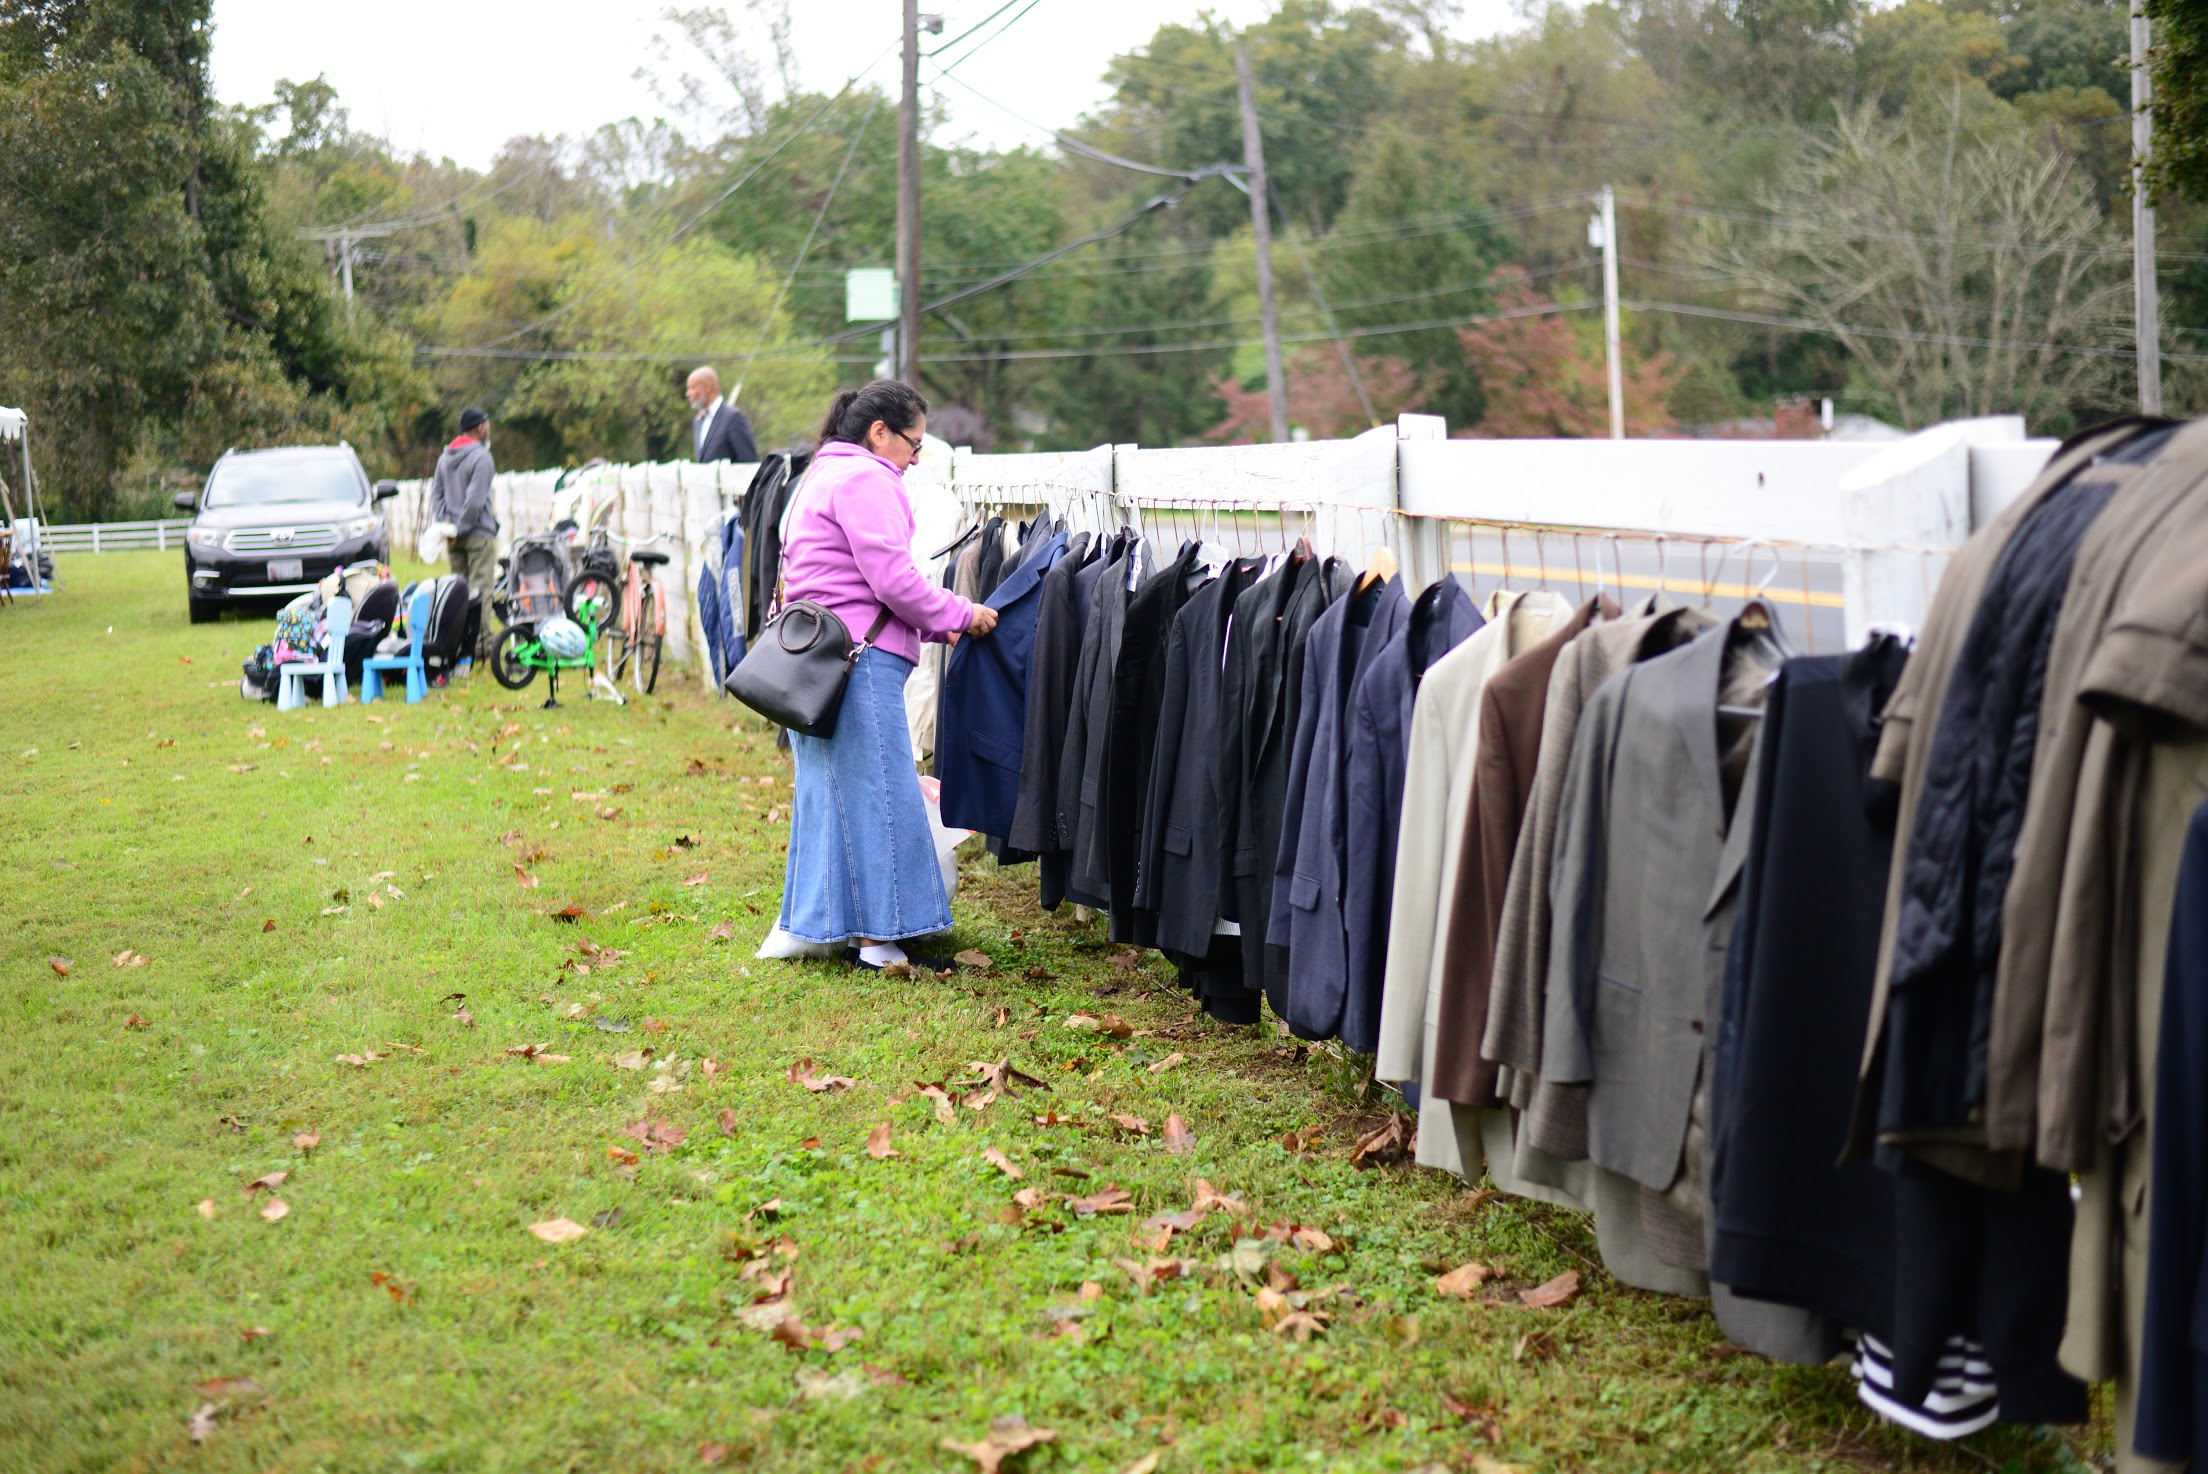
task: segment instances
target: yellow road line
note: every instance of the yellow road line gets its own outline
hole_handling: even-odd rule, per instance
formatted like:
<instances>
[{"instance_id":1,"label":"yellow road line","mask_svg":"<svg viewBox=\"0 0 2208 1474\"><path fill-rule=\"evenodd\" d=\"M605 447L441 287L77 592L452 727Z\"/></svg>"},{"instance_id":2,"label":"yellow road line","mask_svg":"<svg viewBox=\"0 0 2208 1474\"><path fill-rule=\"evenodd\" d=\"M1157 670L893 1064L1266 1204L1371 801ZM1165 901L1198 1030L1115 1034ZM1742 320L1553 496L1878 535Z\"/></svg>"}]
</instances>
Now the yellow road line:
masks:
<instances>
[{"instance_id":1,"label":"yellow road line","mask_svg":"<svg viewBox=\"0 0 2208 1474\"><path fill-rule=\"evenodd\" d=\"M1788 588L1778 581L1760 594L1744 583L1719 581L1711 589L1712 596L1745 599L1756 597L1814 608L1844 609L1846 603L1842 594ZM1702 583L1692 576L1678 577L1667 576L1660 585L1655 575L1621 574L1605 569L1603 581L1605 585L1664 591L1683 599L1690 595L1700 596ZM1498 563L1453 561L1452 570L1502 579L1524 579L1530 584L1542 578L1539 566ZM1549 586L1579 585L1581 581L1575 570L1568 564L1562 568L1551 566L1547 571ZM1583 582L1591 590L1597 581L1590 574Z\"/></svg>"}]
</instances>

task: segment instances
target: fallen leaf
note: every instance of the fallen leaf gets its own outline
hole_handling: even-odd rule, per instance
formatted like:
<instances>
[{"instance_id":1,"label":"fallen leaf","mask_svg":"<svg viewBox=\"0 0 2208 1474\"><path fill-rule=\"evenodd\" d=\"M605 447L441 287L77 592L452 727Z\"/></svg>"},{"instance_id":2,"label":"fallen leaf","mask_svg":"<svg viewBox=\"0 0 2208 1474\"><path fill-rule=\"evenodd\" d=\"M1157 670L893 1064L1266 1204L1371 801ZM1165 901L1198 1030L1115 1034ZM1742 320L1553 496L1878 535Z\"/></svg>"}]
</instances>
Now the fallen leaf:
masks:
<instances>
[{"instance_id":1,"label":"fallen leaf","mask_svg":"<svg viewBox=\"0 0 2208 1474\"><path fill-rule=\"evenodd\" d=\"M270 1328L263 1326L248 1326L240 1329L240 1336L243 1341L249 1343L257 1339L273 1336L273 1332Z\"/></svg>"},{"instance_id":2,"label":"fallen leaf","mask_svg":"<svg viewBox=\"0 0 2208 1474\"><path fill-rule=\"evenodd\" d=\"M668 1122L640 1119L623 1127L618 1134L640 1142L647 1153L669 1151L685 1142L687 1133L685 1129Z\"/></svg>"},{"instance_id":3,"label":"fallen leaf","mask_svg":"<svg viewBox=\"0 0 2208 1474\"><path fill-rule=\"evenodd\" d=\"M610 1159L624 1165L634 1165L639 1159L637 1153L618 1146L609 1146L606 1151Z\"/></svg>"},{"instance_id":4,"label":"fallen leaf","mask_svg":"<svg viewBox=\"0 0 2208 1474\"><path fill-rule=\"evenodd\" d=\"M954 961L965 967L985 970L993 965L993 960L985 953L972 948L955 953Z\"/></svg>"},{"instance_id":5,"label":"fallen leaf","mask_svg":"<svg viewBox=\"0 0 2208 1474\"><path fill-rule=\"evenodd\" d=\"M1567 1270L1539 1286L1519 1292L1519 1299L1527 1306L1538 1308L1550 1308L1561 1305L1573 1297L1580 1290L1581 1278L1577 1270Z\"/></svg>"},{"instance_id":6,"label":"fallen leaf","mask_svg":"<svg viewBox=\"0 0 2208 1474\"><path fill-rule=\"evenodd\" d=\"M204 1219L212 1220L216 1217L218 1209L215 1202L211 1197L203 1200L197 1205L197 1210Z\"/></svg>"},{"instance_id":7,"label":"fallen leaf","mask_svg":"<svg viewBox=\"0 0 2208 1474\"><path fill-rule=\"evenodd\" d=\"M916 1083L917 1093L930 1099L933 1103L935 1114L938 1121L946 1124L955 1123L956 1117L953 1105L945 1091L938 1085Z\"/></svg>"},{"instance_id":8,"label":"fallen leaf","mask_svg":"<svg viewBox=\"0 0 2208 1474\"><path fill-rule=\"evenodd\" d=\"M1132 1195L1128 1191L1114 1187L1108 1187L1083 1197L1068 1197L1066 1201L1080 1217L1111 1213L1133 1213Z\"/></svg>"},{"instance_id":9,"label":"fallen leaf","mask_svg":"<svg viewBox=\"0 0 2208 1474\"><path fill-rule=\"evenodd\" d=\"M193 1443L205 1443L215 1430L216 1419L220 1409L216 1403L203 1403L187 1420L188 1435Z\"/></svg>"},{"instance_id":10,"label":"fallen leaf","mask_svg":"<svg viewBox=\"0 0 2208 1474\"><path fill-rule=\"evenodd\" d=\"M731 1450L728 1444L701 1442L697 1448L698 1457L701 1464L708 1467L718 1466L725 1460Z\"/></svg>"},{"instance_id":11,"label":"fallen leaf","mask_svg":"<svg viewBox=\"0 0 2208 1474\"><path fill-rule=\"evenodd\" d=\"M126 1020L124 1024L125 1029L150 1027L150 1021L134 1012Z\"/></svg>"},{"instance_id":12,"label":"fallen leaf","mask_svg":"<svg viewBox=\"0 0 2208 1474\"><path fill-rule=\"evenodd\" d=\"M1138 1136L1148 1136L1149 1126L1143 1119L1131 1115L1115 1114L1108 1118L1123 1130Z\"/></svg>"},{"instance_id":13,"label":"fallen leaf","mask_svg":"<svg viewBox=\"0 0 2208 1474\"><path fill-rule=\"evenodd\" d=\"M1030 1187L1019 1190L1014 1196L1014 1202L1018 1207L1031 1211L1041 1208L1048 1200L1048 1195L1038 1188Z\"/></svg>"},{"instance_id":14,"label":"fallen leaf","mask_svg":"<svg viewBox=\"0 0 2208 1474\"><path fill-rule=\"evenodd\" d=\"M246 1184L245 1191L249 1197L256 1191L264 1189L273 1190L289 1177L289 1172L280 1170L270 1172Z\"/></svg>"},{"instance_id":15,"label":"fallen leaf","mask_svg":"<svg viewBox=\"0 0 2208 1474\"><path fill-rule=\"evenodd\" d=\"M850 1077L835 1075L815 1076L810 1073L812 1061L809 1057L790 1066L786 1073L789 1080L814 1093L830 1093L855 1087L860 1082Z\"/></svg>"},{"instance_id":16,"label":"fallen leaf","mask_svg":"<svg viewBox=\"0 0 2208 1474\"><path fill-rule=\"evenodd\" d=\"M1001 1005L996 1007L994 1014L994 1021L992 1027L1001 1029L1007 1026L1010 1018L1009 1009Z\"/></svg>"},{"instance_id":17,"label":"fallen leaf","mask_svg":"<svg viewBox=\"0 0 2208 1474\"><path fill-rule=\"evenodd\" d=\"M1149 1072L1156 1073L1169 1069L1186 1062L1187 1055L1176 1051L1149 1066Z\"/></svg>"},{"instance_id":18,"label":"fallen leaf","mask_svg":"<svg viewBox=\"0 0 2208 1474\"><path fill-rule=\"evenodd\" d=\"M817 1136L810 1136L801 1140L798 1146L799 1150L817 1151L821 1149L821 1142Z\"/></svg>"},{"instance_id":19,"label":"fallen leaf","mask_svg":"<svg viewBox=\"0 0 2208 1474\"><path fill-rule=\"evenodd\" d=\"M194 1389L206 1398L222 1398L255 1394L264 1390L260 1384L250 1378L238 1377L220 1377L194 1384Z\"/></svg>"},{"instance_id":20,"label":"fallen leaf","mask_svg":"<svg viewBox=\"0 0 2208 1474\"><path fill-rule=\"evenodd\" d=\"M1191 1205L1188 1213L1198 1218L1213 1212L1224 1212L1236 1215L1246 1214L1249 1210L1240 1199L1221 1193L1206 1180L1200 1177L1191 1179Z\"/></svg>"},{"instance_id":21,"label":"fallen leaf","mask_svg":"<svg viewBox=\"0 0 2208 1474\"><path fill-rule=\"evenodd\" d=\"M889 1145L893 1128L890 1122L885 1121L878 1124L870 1131L866 1143L866 1150L869 1156L877 1160L882 1160L902 1155Z\"/></svg>"},{"instance_id":22,"label":"fallen leaf","mask_svg":"<svg viewBox=\"0 0 2208 1474\"><path fill-rule=\"evenodd\" d=\"M517 881L522 888L534 888L538 886L539 882L537 878L526 871L522 865L516 863L513 867Z\"/></svg>"},{"instance_id":23,"label":"fallen leaf","mask_svg":"<svg viewBox=\"0 0 2208 1474\"><path fill-rule=\"evenodd\" d=\"M1383 1164L1399 1160L1404 1156L1407 1140L1404 1116L1392 1112L1386 1124L1361 1138L1353 1146L1350 1159L1352 1165L1358 1167Z\"/></svg>"},{"instance_id":24,"label":"fallen leaf","mask_svg":"<svg viewBox=\"0 0 2208 1474\"><path fill-rule=\"evenodd\" d=\"M719 1128L723 1135L732 1137L736 1135L739 1119L736 1112L731 1108L724 1108L719 1112L717 1120Z\"/></svg>"},{"instance_id":25,"label":"fallen leaf","mask_svg":"<svg viewBox=\"0 0 2208 1474\"><path fill-rule=\"evenodd\" d=\"M263 934L272 932L277 929L277 924L273 918L265 919L262 929Z\"/></svg>"},{"instance_id":26,"label":"fallen leaf","mask_svg":"<svg viewBox=\"0 0 2208 1474\"><path fill-rule=\"evenodd\" d=\"M370 1050L359 1053L334 1056L335 1061L357 1068L366 1068L370 1063L389 1057L386 1053Z\"/></svg>"},{"instance_id":27,"label":"fallen leaf","mask_svg":"<svg viewBox=\"0 0 2208 1474\"><path fill-rule=\"evenodd\" d=\"M1292 1311L1270 1326L1273 1333L1290 1337L1299 1343L1306 1342L1314 1335L1323 1334L1326 1329L1325 1317L1317 1313L1308 1311Z\"/></svg>"},{"instance_id":28,"label":"fallen leaf","mask_svg":"<svg viewBox=\"0 0 2208 1474\"><path fill-rule=\"evenodd\" d=\"M260 1215L265 1221L276 1222L288 1215L289 1207L283 1200L272 1196L260 1209Z\"/></svg>"},{"instance_id":29,"label":"fallen leaf","mask_svg":"<svg viewBox=\"0 0 2208 1474\"><path fill-rule=\"evenodd\" d=\"M565 907L551 914L556 921L572 924L584 918L587 914L579 904L571 903Z\"/></svg>"},{"instance_id":30,"label":"fallen leaf","mask_svg":"<svg viewBox=\"0 0 2208 1474\"><path fill-rule=\"evenodd\" d=\"M583 1225L563 1217L544 1221L530 1225L528 1231L542 1241L553 1244L566 1243L586 1235L590 1230Z\"/></svg>"},{"instance_id":31,"label":"fallen leaf","mask_svg":"<svg viewBox=\"0 0 2208 1474\"><path fill-rule=\"evenodd\" d=\"M1155 1474L1161 1460L1161 1453L1154 1451L1139 1459L1125 1469L1121 1474Z\"/></svg>"},{"instance_id":32,"label":"fallen leaf","mask_svg":"<svg viewBox=\"0 0 2208 1474\"><path fill-rule=\"evenodd\" d=\"M831 1374L817 1367L800 1367L794 1375L801 1396L810 1400L836 1399L848 1401L863 1395L871 1380L876 1385L887 1385L861 1371L845 1371Z\"/></svg>"},{"instance_id":33,"label":"fallen leaf","mask_svg":"<svg viewBox=\"0 0 2208 1474\"><path fill-rule=\"evenodd\" d=\"M1557 1348L1553 1333L1545 1331L1528 1332L1517 1339L1513 1347L1512 1358L1514 1362L1545 1360L1552 1356Z\"/></svg>"},{"instance_id":34,"label":"fallen leaf","mask_svg":"<svg viewBox=\"0 0 2208 1474\"><path fill-rule=\"evenodd\" d=\"M72 959L60 957L49 957L49 966L58 976L66 978L69 974L74 964Z\"/></svg>"},{"instance_id":35,"label":"fallen leaf","mask_svg":"<svg viewBox=\"0 0 2208 1474\"><path fill-rule=\"evenodd\" d=\"M133 968L147 965L148 958L127 948L114 956L113 965L117 968Z\"/></svg>"},{"instance_id":36,"label":"fallen leaf","mask_svg":"<svg viewBox=\"0 0 2208 1474\"><path fill-rule=\"evenodd\" d=\"M618 1206L594 1215L590 1226L595 1229L607 1229L617 1226L623 1219L623 1210Z\"/></svg>"},{"instance_id":37,"label":"fallen leaf","mask_svg":"<svg viewBox=\"0 0 2208 1474\"><path fill-rule=\"evenodd\" d=\"M1471 1261L1437 1278L1433 1285L1440 1294L1457 1298L1471 1298L1482 1284L1495 1275L1493 1268L1477 1261Z\"/></svg>"},{"instance_id":38,"label":"fallen leaf","mask_svg":"<svg viewBox=\"0 0 2208 1474\"><path fill-rule=\"evenodd\" d=\"M1192 1151L1194 1146L1194 1138L1184 1120L1177 1113L1169 1115L1162 1134L1163 1145L1169 1154L1184 1155Z\"/></svg>"},{"instance_id":39,"label":"fallen leaf","mask_svg":"<svg viewBox=\"0 0 2208 1474\"><path fill-rule=\"evenodd\" d=\"M1017 1166L1000 1150L993 1147L985 1149L983 1155L985 1161L994 1166L1010 1180L1017 1181L1024 1179L1024 1172Z\"/></svg>"},{"instance_id":40,"label":"fallen leaf","mask_svg":"<svg viewBox=\"0 0 2208 1474\"><path fill-rule=\"evenodd\" d=\"M319 1133L302 1131L296 1134L293 1139L293 1146L302 1153L310 1152L319 1145L321 1139Z\"/></svg>"},{"instance_id":41,"label":"fallen leaf","mask_svg":"<svg viewBox=\"0 0 2208 1474\"><path fill-rule=\"evenodd\" d=\"M709 879L709 872L702 871L694 875L686 878L681 882L684 887L694 887L706 884Z\"/></svg>"},{"instance_id":42,"label":"fallen leaf","mask_svg":"<svg viewBox=\"0 0 2208 1474\"><path fill-rule=\"evenodd\" d=\"M642 1070L651 1060L653 1051L648 1049L621 1052L611 1057L611 1063L617 1068L629 1070Z\"/></svg>"},{"instance_id":43,"label":"fallen leaf","mask_svg":"<svg viewBox=\"0 0 2208 1474\"><path fill-rule=\"evenodd\" d=\"M1056 1440L1056 1430L1031 1428L1020 1415L1008 1415L994 1419L985 1440L971 1442L943 1439L940 1446L945 1450L973 1459L979 1467L979 1474L997 1474L1006 1459L1027 1449Z\"/></svg>"}]
</instances>

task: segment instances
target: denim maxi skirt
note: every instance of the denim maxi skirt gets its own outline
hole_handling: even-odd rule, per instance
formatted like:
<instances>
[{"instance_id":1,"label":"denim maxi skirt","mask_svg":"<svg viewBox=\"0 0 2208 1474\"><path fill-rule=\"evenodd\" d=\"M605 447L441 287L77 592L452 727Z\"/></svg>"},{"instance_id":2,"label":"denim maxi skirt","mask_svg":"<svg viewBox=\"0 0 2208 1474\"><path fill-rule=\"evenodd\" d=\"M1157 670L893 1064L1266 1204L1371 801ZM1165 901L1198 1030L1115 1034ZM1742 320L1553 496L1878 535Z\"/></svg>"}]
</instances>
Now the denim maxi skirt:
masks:
<instances>
[{"instance_id":1,"label":"denim maxi skirt","mask_svg":"<svg viewBox=\"0 0 2208 1474\"><path fill-rule=\"evenodd\" d=\"M949 906L912 754L902 691L915 665L878 648L868 648L852 667L833 737L823 739L790 733L795 763L795 790L780 928L792 936L812 943L838 943L861 936L886 942L943 932L951 926Z\"/></svg>"}]
</instances>

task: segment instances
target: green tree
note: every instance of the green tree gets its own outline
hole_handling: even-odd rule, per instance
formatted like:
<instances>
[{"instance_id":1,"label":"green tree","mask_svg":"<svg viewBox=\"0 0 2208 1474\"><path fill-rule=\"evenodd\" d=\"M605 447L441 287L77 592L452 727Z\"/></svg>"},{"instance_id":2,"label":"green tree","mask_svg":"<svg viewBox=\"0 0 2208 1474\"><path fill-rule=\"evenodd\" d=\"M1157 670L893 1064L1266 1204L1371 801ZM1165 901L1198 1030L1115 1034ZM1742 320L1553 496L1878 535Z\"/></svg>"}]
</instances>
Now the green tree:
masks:
<instances>
[{"instance_id":1,"label":"green tree","mask_svg":"<svg viewBox=\"0 0 2208 1474\"><path fill-rule=\"evenodd\" d=\"M2158 192L2169 191L2208 204L2208 11L2195 0L2146 0L2146 9L2154 26L2152 59L2154 141L2149 186Z\"/></svg>"}]
</instances>

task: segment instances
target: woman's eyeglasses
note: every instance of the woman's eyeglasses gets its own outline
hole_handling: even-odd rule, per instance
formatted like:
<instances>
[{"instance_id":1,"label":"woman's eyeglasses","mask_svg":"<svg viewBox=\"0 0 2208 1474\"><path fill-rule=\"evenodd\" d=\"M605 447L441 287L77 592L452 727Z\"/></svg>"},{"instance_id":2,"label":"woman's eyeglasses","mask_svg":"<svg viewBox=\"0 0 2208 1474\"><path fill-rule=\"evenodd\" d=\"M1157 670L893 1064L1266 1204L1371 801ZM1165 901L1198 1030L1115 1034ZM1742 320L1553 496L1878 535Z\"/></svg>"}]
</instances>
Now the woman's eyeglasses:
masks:
<instances>
[{"instance_id":1,"label":"woman's eyeglasses","mask_svg":"<svg viewBox=\"0 0 2208 1474\"><path fill-rule=\"evenodd\" d=\"M892 433L905 442L911 451L914 460L920 459L925 437L914 437L893 429Z\"/></svg>"}]
</instances>

